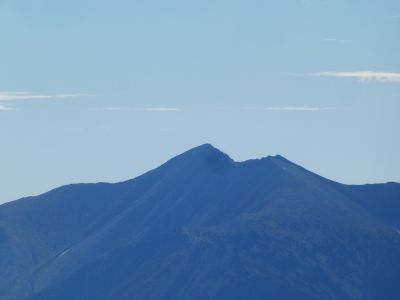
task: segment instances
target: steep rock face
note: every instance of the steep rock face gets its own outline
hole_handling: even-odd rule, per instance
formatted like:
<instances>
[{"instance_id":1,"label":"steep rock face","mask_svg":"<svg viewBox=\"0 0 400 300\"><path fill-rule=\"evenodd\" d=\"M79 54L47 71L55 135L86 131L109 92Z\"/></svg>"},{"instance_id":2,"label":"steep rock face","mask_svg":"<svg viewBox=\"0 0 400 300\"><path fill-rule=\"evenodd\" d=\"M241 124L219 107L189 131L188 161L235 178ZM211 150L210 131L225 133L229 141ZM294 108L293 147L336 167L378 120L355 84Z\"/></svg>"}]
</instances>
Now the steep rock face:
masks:
<instances>
[{"instance_id":1,"label":"steep rock face","mask_svg":"<svg viewBox=\"0 0 400 300\"><path fill-rule=\"evenodd\" d=\"M400 185L395 183L379 185L349 186L330 181L306 170L279 156L241 162L236 162L207 143L179 155L158 168L132 180L115 184L69 185L39 196L23 199L0 206L0 298L5 299L122 299L304 299L382 299L397 299L400 294L398 283L400 276Z\"/></svg>"}]
</instances>

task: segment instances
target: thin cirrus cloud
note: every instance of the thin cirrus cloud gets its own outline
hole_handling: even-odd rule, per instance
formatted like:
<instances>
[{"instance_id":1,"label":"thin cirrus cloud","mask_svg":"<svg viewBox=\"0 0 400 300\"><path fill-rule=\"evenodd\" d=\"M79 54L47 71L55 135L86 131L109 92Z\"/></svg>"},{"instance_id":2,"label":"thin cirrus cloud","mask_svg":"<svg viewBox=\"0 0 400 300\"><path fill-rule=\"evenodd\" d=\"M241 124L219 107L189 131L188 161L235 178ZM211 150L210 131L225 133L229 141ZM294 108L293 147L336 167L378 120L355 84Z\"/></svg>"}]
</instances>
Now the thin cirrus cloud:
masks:
<instances>
[{"instance_id":1,"label":"thin cirrus cloud","mask_svg":"<svg viewBox=\"0 0 400 300\"><path fill-rule=\"evenodd\" d=\"M0 101L4 101L25 100L32 100L43 99L64 98L78 97L87 96L92 96L88 94L79 93L67 94L36 94L28 92L0 92Z\"/></svg>"},{"instance_id":2,"label":"thin cirrus cloud","mask_svg":"<svg viewBox=\"0 0 400 300\"><path fill-rule=\"evenodd\" d=\"M13 108L11 107L6 106L2 105L0 105L0 111L6 111L13 110Z\"/></svg>"},{"instance_id":3,"label":"thin cirrus cloud","mask_svg":"<svg viewBox=\"0 0 400 300\"><path fill-rule=\"evenodd\" d=\"M333 107L328 107L308 106L271 106L269 107L258 108L256 107L246 107L245 109L249 110L253 110L272 111L285 111L304 112L315 112L320 111L335 110L335 108Z\"/></svg>"},{"instance_id":4,"label":"thin cirrus cloud","mask_svg":"<svg viewBox=\"0 0 400 300\"><path fill-rule=\"evenodd\" d=\"M27 100L35 100L56 99L60 99L78 97L92 96L92 95L80 93L64 94L37 94L29 92L0 92L0 102L9 103L9 102ZM8 105L0 105L0 111L14 110L14 108Z\"/></svg>"},{"instance_id":5,"label":"thin cirrus cloud","mask_svg":"<svg viewBox=\"0 0 400 300\"><path fill-rule=\"evenodd\" d=\"M332 110L335 108L329 107L323 107L305 106L284 106L280 107L266 107L265 110L274 111L321 111Z\"/></svg>"},{"instance_id":6,"label":"thin cirrus cloud","mask_svg":"<svg viewBox=\"0 0 400 300\"><path fill-rule=\"evenodd\" d=\"M348 78L358 79L362 81L372 81L372 80L384 82L396 82L400 83L400 73L390 72L365 71L352 71L348 72L321 72L310 74L312 75L322 77Z\"/></svg>"},{"instance_id":7,"label":"thin cirrus cloud","mask_svg":"<svg viewBox=\"0 0 400 300\"><path fill-rule=\"evenodd\" d=\"M178 112L183 111L183 109L175 107L152 107L136 108L132 108L114 107L107 107L102 110L113 111L136 111L155 112Z\"/></svg>"},{"instance_id":8,"label":"thin cirrus cloud","mask_svg":"<svg viewBox=\"0 0 400 300\"><path fill-rule=\"evenodd\" d=\"M245 110L279 111L320 111L332 110L336 109L332 107L327 107L305 106L274 106L270 107L244 107ZM136 108L110 107L107 107L102 110L113 111L134 111L157 112L180 112L184 109L173 107L158 107ZM228 108L224 108L218 107L217 110L228 110Z\"/></svg>"},{"instance_id":9,"label":"thin cirrus cloud","mask_svg":"<svg viewBox=\"0 0 400 300\"><path fill-rule=\"evenodd\" d=\"M148 107L143 109L144 111L153 112L177 112L182 111L182 109L173 107Z\"/></svg>"}]
</instances>

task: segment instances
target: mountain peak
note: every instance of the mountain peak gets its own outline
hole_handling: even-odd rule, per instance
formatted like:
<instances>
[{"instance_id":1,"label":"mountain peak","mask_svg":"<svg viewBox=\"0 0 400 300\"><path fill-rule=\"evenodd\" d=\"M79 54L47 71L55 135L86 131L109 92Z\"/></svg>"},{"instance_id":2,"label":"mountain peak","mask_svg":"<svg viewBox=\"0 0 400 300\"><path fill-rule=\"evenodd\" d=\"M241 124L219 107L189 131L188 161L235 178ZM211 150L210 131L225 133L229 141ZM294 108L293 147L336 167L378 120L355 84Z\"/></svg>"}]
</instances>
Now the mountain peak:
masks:
<instances>
[{"instance_id":1,"label":"mountain peak","mask_svg":"<svg viewBox=\"0 0 400 300\"><path fill-rule=\"evenodd\" d=\"M179 165L188 165L195 166L200 165L205 166L209 169L219 169L231 166L234 162L228 155L216 148L212 144L206 143L193 148L175 157L166 163L174 162L175 163L179 163Z\"/></svg>"},{"instance_id":2,"label":"mountain peak","mask_svg":"<svg viewBox=\"0 0 400 300\"><path fill-rule=\"evenodd\" d=\"M220 150L213 146L213 145L209 143L205 143L198 146L194 147L193 148L188 150L187 152L190 151L219 151L220 153Z\"/></svg>"},{"instance_id":3,"label":"mountain peak","mask_svg":"<svg viewBox=\"0 0 400 300\"><path fill-rule=\"evenodd\" d=\"M213 156L218 157L224 157L227 159L232 160L229 156L209 143L205 143L205 144L200 145L189 150L185 152L178 156L202 157L209 157Z\"/></svg>"},{"instance_id":4,"label":"mountain peak","mask_svg":"<svg viewBox=\"0 0 400 300\"><path fill-rule=\"evenodd\" d=\"M230 164L235 162L230 156L214 146L209 143L205 143L190 149L173 158L172 160L183 159L193 161L199 160L203 161L205 160L209 162L218 161L223 161L226 163ZM291 166L298 166L292 162L284 157L280 155L275 155L273 156L267 156L262 158L256 159L250 159L246 161L254 161L267 160L273 162L280 166L284 165L285 166L293 165Z\"/></svg>"}]
</instances>

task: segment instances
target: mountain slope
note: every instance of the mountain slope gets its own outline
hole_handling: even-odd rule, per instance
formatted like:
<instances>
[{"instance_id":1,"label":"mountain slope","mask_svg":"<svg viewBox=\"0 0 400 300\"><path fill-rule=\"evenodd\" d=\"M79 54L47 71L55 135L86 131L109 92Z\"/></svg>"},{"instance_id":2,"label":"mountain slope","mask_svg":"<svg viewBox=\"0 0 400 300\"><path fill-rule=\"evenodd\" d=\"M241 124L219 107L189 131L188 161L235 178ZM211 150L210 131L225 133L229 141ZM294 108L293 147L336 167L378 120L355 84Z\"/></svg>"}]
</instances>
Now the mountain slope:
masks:
<instances>
[{"instance_id":1,"label":"mountain slope","mask_svg":"<svg viewBox=\"0 0 400 300\"><path fill-rule=\"evenodd\" d=\"M270 157L238 163L206 143L172 159L160 167L132 180L115 184L97 184L65 186L42 195L19 200L0 206L0 299L51 299L267 299L382 299L397 299L400 292L397 282L400 277L400 185L394 183L383 185L349 186L330 181L306 170L279 156Z\"/></svg>"}]
</instances>

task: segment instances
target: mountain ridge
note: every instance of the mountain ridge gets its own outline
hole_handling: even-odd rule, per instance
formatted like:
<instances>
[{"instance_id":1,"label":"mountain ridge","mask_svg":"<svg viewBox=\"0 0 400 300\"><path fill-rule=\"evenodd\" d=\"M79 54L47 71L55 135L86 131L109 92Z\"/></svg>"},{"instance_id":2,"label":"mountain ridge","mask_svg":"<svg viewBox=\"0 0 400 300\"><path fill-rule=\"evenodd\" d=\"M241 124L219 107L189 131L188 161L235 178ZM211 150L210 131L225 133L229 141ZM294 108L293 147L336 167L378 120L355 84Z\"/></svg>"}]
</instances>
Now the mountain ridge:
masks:
<instances>
[{"instance_id":1,"label":"mountain ridge","mask_svg":"<svg viewBox=\"0 0 400 300\"><path fill-rule=\"evenodd\" d=\"M160 166L133 179L116 183L79 184L64 186L38 196L20 199L0 206L0 272L0 297L7 300L72 299L177 299L247 299L250 294L254 300L269 297L284 299L376 299L383 292L392 300L399 292L394 278L400 278L400 233L400 184L354 186L337 183L305 169L280 156L236 162L227 155L209 144L204 144L178 155Z\"/></svg>"},{"instance_id":2,"label":"mountain ridge","mask_svg":"<svg viewBox=\"0 0 400 300\"><path fill-rule=\"evenodd\" d=\"M114 184L122 184L136 179L165 165L174 160L190 154L199 153L201 149L207 150L208 148L210 154L214 153L217 156L225 157L234 164L239 164L255 162L261 161L265 160L280 161L288 163L292 166L299 168L311 174L332 182L338 183L343 185L354 186L384 185L391 185L389 184L399 185L400 183L396 181L392 181L372 183L350 184L344 183L340 183L322 176L294 162L279 154L263 156L258 158L252 158L238 161L233 159L227 154L211 144L212 143L204 143L190 149L170 159L156 167L153 168L147 171L142 174L132 178L115 182L100 181L96 182L84 182L70 183L53 188L43 193L33 196L26 196L13 200L2 203L0 205L6 205L12 202L39 196L59 189L67 188L71 186L81 185Z\"/></svg>"}]
</instances>

